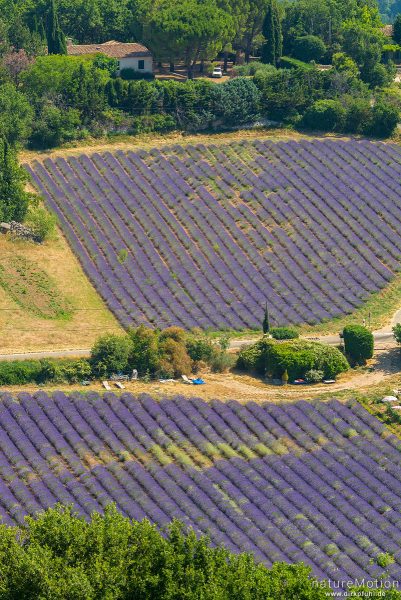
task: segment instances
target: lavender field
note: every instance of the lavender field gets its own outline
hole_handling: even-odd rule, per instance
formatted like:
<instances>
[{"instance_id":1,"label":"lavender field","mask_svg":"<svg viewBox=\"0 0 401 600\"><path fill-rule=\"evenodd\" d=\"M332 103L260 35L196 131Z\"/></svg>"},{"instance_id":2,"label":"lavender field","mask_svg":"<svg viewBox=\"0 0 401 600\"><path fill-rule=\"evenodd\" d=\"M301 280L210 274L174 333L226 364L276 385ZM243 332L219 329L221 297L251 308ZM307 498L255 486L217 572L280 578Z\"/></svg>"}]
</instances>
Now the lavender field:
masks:
<instances>
[{"instance_id":1,"label":"lavender field","mask_svg":"<svg viewBox=\"0 0 401 600\"><path fill-rule=\"evenodd\" d=\"M351 312L390 281L400 266L401 246L401 150L397 145L364 141L320 140L295 141L241 141L220 145L175 145L149 151L105 153L38 161L27 167L35 183L57 215L69 242L79 258L86 273L111 310L124 326L143 323L163 327L172 325L218 329L260 327L263 308L267 299L273 323L315 323Z\"/></svg>"},{"instance_id":2,"label":"lavender field","mask_svg":"<svg viewBox=\"0 0 401 600\"><path fill-rule=\"evenodd\" d=\"M23 517L59 502L72 504L84 517L114 501L124 514L139 521L145 517L162 527L176 517L199 532L207 532L214 544L224 544L232 551L249 551L268 566L275 561L303 561L311 566L315 575L334 579L377 578L384 572L377 562L383 553L389 553L395 561L387 567L390 579L399 580L401 575L401 441L357 403L343 404L337 401L309 403L303 401L281 405L214 401L209 404L199 399L178 397L157 402L147 395L135 397L125 392L122 396L57 392L52 396L39 392L31 396L24 392L14 398L3 392L0 405L0 514L5 522L22 522Z\"/></svg>"}]
</instances>

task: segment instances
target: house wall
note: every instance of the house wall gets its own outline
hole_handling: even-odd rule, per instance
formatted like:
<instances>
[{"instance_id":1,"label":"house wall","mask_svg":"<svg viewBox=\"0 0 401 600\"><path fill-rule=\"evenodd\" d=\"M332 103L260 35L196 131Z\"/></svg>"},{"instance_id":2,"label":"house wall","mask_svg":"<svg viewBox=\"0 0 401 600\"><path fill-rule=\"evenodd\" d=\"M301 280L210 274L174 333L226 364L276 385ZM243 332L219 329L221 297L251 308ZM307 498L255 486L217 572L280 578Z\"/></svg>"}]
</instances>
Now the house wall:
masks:
<instances>
[{"instance_id":1,"label":"house wall","mask_svg":"<svg viewBox=\"0 0 401 600\"><path fill-rule=\"evenodd\" d=\"M120 71L123 69L131 69L138 70L138 61L143 60L144 62L144 69L141 69L140 72L153 73L153 61L152 57L130 57L128 58L123 58L119 59L119 67Z\"/></svg>"}]
</instances>

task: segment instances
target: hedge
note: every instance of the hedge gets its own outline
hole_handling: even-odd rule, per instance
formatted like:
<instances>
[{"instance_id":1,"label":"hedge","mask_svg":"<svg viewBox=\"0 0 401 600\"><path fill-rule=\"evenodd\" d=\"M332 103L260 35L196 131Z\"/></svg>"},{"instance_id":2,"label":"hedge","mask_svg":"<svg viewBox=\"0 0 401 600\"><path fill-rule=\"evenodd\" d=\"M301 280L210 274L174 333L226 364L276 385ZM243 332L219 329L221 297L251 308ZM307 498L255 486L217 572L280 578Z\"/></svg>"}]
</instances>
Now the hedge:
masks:
<instances>
[{"instance_id":1,"label":"hedge","mask_svg":"<svg viewBox=\"0 0 401 600\"><path fill-rule=\"evenodd\" d=\"M316 67L314 64L305 62L295 58L291 57L284 56L280 58L279 68L288 69L293 69L297 68L303 70L308 71L316 69Z\"/></svg>"},{"instance_id":2,"label":"hedge","mask_svg":"<svg viewBox=\"0 0 401 600\"><path fill-rule=\"evenodd\" d=\"M349 359L356 364L365 364L367 359L372 358L374 349L374 340L373 335L365 326L354 324L356 325L349 325L344 328L343 333L345 352Z\"/></svg>"},{"instance_id":3,"label":"hedge","mask_svg":"<svg viewBox=\"0 0 401 600\"><path fill-rule=\"evenodd\" d=\"M306 373L311 370L322 371L324 378L333 378L340 373L348 370L349 366L347 359L337 348L316 342L301 340L278 341L264 337L255 344L246 348L240 352L236 367L246 371L253 371L260 374L266 374L274 378L281 378L284 372L288 372L289 382L299 378L305 378Z\"/></svg>"},{"instance_id":4,"label":"hedge","mask_svg":"<svg viewBox=\"0 0 401 600\"><path fill-rule=\"evenodd\" d=\"M31 383L40 384L48 382L59 383L76 383L91 377L91 370L89 362L83 359L76 360L70 359L49 360L45 359L43 360L7 361L0 362L0 385L21 385Z\"/></svg>"},{"instance_id":5,"label":"hedge","mask_svg":"<svg viewBox=\"0 0 401 600\"><path fill-rule=\"evenodd\" d=\"M299 337L299 333L295 328L291 327L275 327L270 330L270 333L274 339L280 340L291 339L295 339Z\"/></svg>"}]
</instances>

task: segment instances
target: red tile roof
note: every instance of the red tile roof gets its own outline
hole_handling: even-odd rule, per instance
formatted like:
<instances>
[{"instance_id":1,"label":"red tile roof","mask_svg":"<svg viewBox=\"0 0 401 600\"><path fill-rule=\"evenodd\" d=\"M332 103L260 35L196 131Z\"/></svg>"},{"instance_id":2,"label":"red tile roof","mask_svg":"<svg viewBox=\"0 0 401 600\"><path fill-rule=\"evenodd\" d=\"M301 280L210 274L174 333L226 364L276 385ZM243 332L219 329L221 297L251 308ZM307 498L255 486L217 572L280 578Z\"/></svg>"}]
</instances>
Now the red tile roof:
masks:
<instances>
[{"instance_id":1,"label":"red tile roof","mask_svg":"<svg viewBox=\"0 0 401 600\"><path fill-rule=\"evenodd\" d=\"M113 41L106 42L102 44L78 45L73 45L71 44L67 45L67 54L77 56L91 54L102 53L112 58L119 58L152 56L148 48L138 43L124 43L111 40Z\"/></svg>"}]
</instances>

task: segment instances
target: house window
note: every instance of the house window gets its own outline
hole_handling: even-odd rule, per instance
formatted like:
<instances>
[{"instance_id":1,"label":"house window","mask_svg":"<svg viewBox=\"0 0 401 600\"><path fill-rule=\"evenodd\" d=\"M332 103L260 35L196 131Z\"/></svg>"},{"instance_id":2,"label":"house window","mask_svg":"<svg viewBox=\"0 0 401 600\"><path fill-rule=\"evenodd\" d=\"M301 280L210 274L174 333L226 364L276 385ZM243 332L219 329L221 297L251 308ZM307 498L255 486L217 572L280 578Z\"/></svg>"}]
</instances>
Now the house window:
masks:
<instances>
[{"instance_id":1,"label":"house window","mask_svg":"<svg viewBox=\"0 0 401 600\"><path fill-rule=\"evenodd\" d=\"M145 67L145 61L143 60L138 60L138 70L143 70Z\"/></svg>"}]
</instances>

